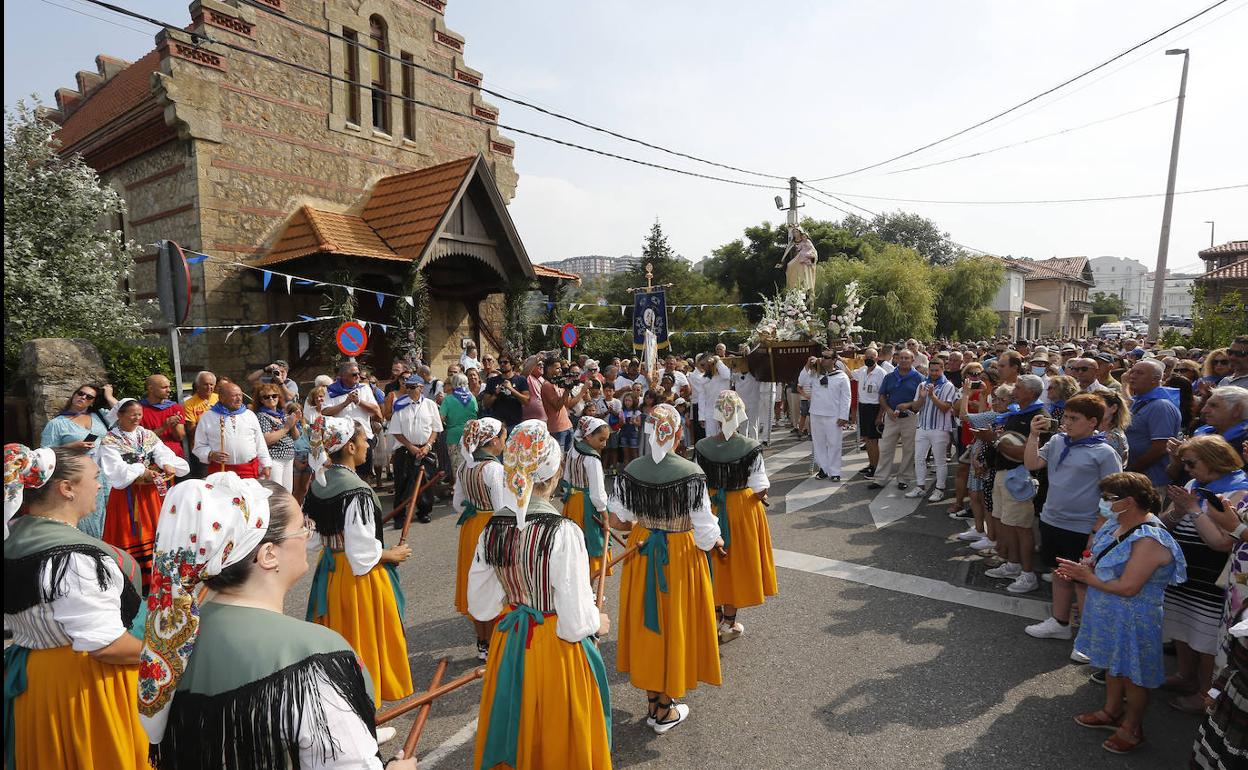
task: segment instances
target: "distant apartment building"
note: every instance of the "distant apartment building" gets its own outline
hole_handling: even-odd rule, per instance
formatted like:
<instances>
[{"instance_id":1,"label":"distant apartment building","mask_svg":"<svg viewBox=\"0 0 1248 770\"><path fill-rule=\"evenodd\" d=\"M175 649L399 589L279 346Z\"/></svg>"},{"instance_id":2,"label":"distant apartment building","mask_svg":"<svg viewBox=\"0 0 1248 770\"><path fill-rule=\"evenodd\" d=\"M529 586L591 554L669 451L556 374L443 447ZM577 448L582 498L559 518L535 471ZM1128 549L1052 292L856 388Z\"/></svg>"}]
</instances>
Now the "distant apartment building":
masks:
<instances>
[{"instance_id":1,"label":"distant apartment building","mask_svg":"<svg viewBox=\"0 0 1248 770\"><path fill-rule=\"evenodd\" d=\"M582 255L545 263L546 266L571 273L575 273L585 279L622 272L631 268L636 261L635 257L628 255L613 257L602 255Z\"/></svg>"},{"instance_id":2,"label":"distant apartment building","mask_svg":"<svg viewBox=\"0 0 1248 770\"><path fill-rule=\"evenodd\" d=\"M1151 309L1154 286L1154 273L1139 261L1128 258L1103 256L1090 259L1089 263L1095 282L1095 291L1118 296L1124 301L1127 315L1148 315ZM1167 271L1163 289L1161 316L1190 317L1192 306L1191 286L1199 274L1177 273Z\"/></svg>"}]
</instances>

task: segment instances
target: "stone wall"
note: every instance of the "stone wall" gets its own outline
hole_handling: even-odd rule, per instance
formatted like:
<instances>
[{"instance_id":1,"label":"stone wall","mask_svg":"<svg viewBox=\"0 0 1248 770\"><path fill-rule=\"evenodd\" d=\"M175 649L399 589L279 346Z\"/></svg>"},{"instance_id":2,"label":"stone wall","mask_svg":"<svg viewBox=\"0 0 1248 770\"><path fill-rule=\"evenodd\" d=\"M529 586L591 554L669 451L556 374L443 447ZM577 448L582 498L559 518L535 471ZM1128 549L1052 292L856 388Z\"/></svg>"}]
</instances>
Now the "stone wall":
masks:
<instances>
[{"instance_id":1,"label":"stone wall","mask_svg":"<svg viewBox=\"0 0 1248 770\"><path fill-rule=\"evenodd\" d=\"M23 347L18 379L24 382L31 416L32 441L37 442L45 426L64 406L70 395L82 384L107 381L104 364L96 348L84 339L39 338L28 341Z\"/></svg>"}]
</instances>

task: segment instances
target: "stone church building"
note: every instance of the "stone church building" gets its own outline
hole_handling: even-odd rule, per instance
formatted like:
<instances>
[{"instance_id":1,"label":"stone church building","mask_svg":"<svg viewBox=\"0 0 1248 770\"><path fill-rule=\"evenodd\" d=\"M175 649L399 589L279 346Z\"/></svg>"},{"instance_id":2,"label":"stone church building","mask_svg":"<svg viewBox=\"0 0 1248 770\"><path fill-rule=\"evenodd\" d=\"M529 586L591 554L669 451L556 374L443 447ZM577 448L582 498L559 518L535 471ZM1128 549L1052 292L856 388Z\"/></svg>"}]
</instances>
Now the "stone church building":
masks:
<instances>
[{"instance_id":1,"label":"stone church building","mask_svg":"<svg viewBox=\"0 0 1248 770\"><path fill-rule=\"evenodd\" d=\"M262 289L263 273L233 263L262 266L315 281L341 275L351 285L398 294L411 269L422 269L431 295L425 354L437 371L458 357L462 339L474 339L483 351L501 348L502 290L518 276L544 289L577 276L533 265L506 210L518 182L513 163L514 143L497 132L498 109L481 98L482 74L464 63L464 38L444 26L445 0L195 0L186 30L158 33L153 51L131 63L99 54L95 70L77 73L77 88L57 90L55 112L62 152L80 154L127 202L127 213L112 225L146 248L127 287L136 300L156 298L155 241L169 239L211 258L191 266L190 326L278 323L321 314L322 289L278 279ZM184 373L207 367L233 376L277 357L290 360L297 376L325 370L329 363L309 338L310 326L295 326L288 333L214 332L183 336ZM379 307L374 295L357 293L357 319L393 325L395 299ZM385 372L392 354L385 334L373 333L366 360ZM247 48L298 65L299 69L224 46Z\"/></svg>"}]
</instances>

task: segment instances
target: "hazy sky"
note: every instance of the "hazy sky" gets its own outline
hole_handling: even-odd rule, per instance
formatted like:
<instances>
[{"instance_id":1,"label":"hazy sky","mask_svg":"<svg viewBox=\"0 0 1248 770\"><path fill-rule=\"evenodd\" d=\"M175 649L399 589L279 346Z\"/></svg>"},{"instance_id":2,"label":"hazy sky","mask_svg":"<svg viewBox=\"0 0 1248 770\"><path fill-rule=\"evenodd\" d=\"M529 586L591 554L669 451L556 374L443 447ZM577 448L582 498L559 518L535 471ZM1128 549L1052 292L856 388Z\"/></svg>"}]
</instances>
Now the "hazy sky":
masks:
<instances>
[{"instance_id":1,"label":"hazy sky","mask_svg":"<svg viewBox=\"0 0 1248 770\"><path fill-rule=\"evenodd\" d=\"M485 73L485 85L647 141L741 168L809 180L871 164L957 131L1058 83L1206 7L1215 0L1012 1L692 2L450 0L446 24L466 37L466 62ZM815 185L836 194L965 201L1073 198L1164 192L1182 57L1162 55L1169 46L1192 49L1177 190L1248 183L1248 57L1248 0L1229 0L1215 10L1077 83L970 134L885 167ZM634 254L657 216L676 250L694 261L762 220L779 221L771 191L684 177L514 135L520 182L510 210L535 262L589 253ZM1155 263L1163 198L1045 205L976 205L896 202L846 198L872 211L904 209L932 218L958 241L993 253L1035 257L1113 254ZM151 31L142 21L119 20L128 30L56 6L113 19L109 12L71 0L23 0L5 3L5 103L33 91L47 99L102 52L133 60L151 48ZM1170 268L1199 266L1196 252L1209 244L1209 219L1217 222L1217 241L1248 238L1248 188L1175 197ZM745 181L782 184L650 151L496 100L501 122L652 162ZM887 172L1019 142L1142 108L1134 114L976 158L905 173ZM188 18L183 4L153 0L120 0L121 4L181 23ZM838 219L842 214L808 198L803 214Z\"/></svg>"}]
</instances>

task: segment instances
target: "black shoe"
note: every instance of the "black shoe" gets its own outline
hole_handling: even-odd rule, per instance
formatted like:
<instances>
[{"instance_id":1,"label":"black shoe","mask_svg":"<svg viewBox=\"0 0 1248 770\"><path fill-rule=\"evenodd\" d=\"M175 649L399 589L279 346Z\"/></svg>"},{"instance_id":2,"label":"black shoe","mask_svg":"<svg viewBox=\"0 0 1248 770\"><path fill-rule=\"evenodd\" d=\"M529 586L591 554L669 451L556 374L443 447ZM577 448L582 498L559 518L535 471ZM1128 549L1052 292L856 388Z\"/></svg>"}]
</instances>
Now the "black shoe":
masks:
<instances>
[{"instance_id":1,"label":"black shoe","mask_svg":"<svg viewBox=\"0 0 1248 770\"><path fill-rule=\"evenodd\" d=\"M863 470L862 475L866 478L873 478L875 473L875 468L870 466Z\"/></svg>"},{"instance_id":2,"label":"black shoe","mask_svg":"<svg viewBox=\"0 0 1248 770\"><path fill-rule=\"evenodd\" d=\"M909 485L905 482L898 482L897 485L897 489L899 490L903 490L907 489Z\"/></svg>"},{"instance_id":3,"label":"black shoe","mask_svg":"<svg viewBox=\"0 0 1248 770\"><path fill-rule=\"evenodd\" d=\"M834 475L829 477L830 481L839 483L841 480L841 476L837 475Z\"/></svg>"},{"instance_id":4,"label":"black shoe","mask_svg":"<svg viewBox=\"0 0 1248 770\"><path fill-rule=\"evenodd\" d=\"M828 479L828 475L822 470L819 470L815 475L816 479L824 480Z\"/></svg>"},{"instance_id":5,"label":"black shoe","mask_svg":"<svg viewBox=\"0 0 1248 770\"><path fill-rule=\"evenodd\" d=\"M418 513L416 516L416 520L421 523L425 523L426 524L431 522L431 518L430 514L426 513Z\"/></svg>"},{"instance_id":6,"label":"black shoe","mask_svg":"<svg viewBox=\"0 0 1248 770\"><path fill-rule=\"evenodd\" d=\"M884 485L876 482L872 482L867 485L868 490L874 490L883 489Z\"/></svg>"}]
</instances>

